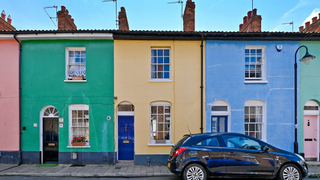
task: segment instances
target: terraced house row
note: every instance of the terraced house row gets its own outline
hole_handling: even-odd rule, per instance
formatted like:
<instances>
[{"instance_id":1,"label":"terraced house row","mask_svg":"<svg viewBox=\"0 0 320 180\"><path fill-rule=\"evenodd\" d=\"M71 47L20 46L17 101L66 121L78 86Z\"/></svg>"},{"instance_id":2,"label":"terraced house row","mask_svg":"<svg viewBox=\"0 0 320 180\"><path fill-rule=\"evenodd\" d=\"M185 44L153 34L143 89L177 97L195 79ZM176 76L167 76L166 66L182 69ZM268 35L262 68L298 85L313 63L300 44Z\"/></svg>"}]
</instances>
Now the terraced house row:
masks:
<instances>
[{"instance_id":1,"label":"terraced house row","mask_svg":"<svg viewBox=\"0 0 320 180\"><path fill-rule=\"evenodd\" d=\"M185 10L183 31L131 31L124 7L119 14L119 30L79 30L68 10L63 5L58 13L58 30L16 30L12 25L12 20L3 13L0 19L0 104L0 162L5 164L26 163L38 164L56 162L63 164L111 164L121 161L130 161L140 165L151 165L166 164L171 147L186 133L240 132L263 140L283 149L303 153L306 158L319 161L319 139L320 68L320 35L318 31L320 20L315 18L298 32L293 33L261 31L261 15L257 15L257 10L249 11L240 27L238 32L205 32L195 31L195 3L188 0ZM298 60L305 55L307 48L311 54L317 57L308 65ZM297 88L294 84L295 62L295 54L297 58ZM295 120L295 88L297 92L297 124ZM75 137L84 139L81 145L72 143Z\"/></svg>"}]
</instances>

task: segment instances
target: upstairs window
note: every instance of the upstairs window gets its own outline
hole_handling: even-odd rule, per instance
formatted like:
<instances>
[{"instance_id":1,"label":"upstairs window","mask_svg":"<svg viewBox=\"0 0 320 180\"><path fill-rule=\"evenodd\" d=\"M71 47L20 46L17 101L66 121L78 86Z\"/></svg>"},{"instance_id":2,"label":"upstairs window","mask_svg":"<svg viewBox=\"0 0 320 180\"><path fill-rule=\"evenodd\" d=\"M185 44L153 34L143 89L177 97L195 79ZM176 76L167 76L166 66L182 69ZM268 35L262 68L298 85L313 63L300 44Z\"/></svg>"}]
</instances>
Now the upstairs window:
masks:
<instances>
[{"instance_id":1,"label":"upstairs window","mask_svg":"<svg viewBox=\"0 0 320 180\"><path fill-rule=\"evenodd\" d=\"M66 49L66 66L67 64L66 71L66 80L86 80L86 51L85 47L69 47L67 48Z\"/></svg>"},{"instance_id":2,"label":"upstairs window","mask_svg":"<svg viewBox=\"0 0 320 180\"><path fill-rule=\"evenodd\" d=\"M260 81L265 80L265 46L246 46L245 49L245 80L248 81Z\"/></svg>"},{"instance_id":3,"label":"upstairs window","mask_svg":"<svg viewBox=\"0 0 320 180\"><path fill-rule=\"evenodd\" d=\"M151 49L151 80L169 80L170 78L170 49Z\"/></svg>"}]
</instances>

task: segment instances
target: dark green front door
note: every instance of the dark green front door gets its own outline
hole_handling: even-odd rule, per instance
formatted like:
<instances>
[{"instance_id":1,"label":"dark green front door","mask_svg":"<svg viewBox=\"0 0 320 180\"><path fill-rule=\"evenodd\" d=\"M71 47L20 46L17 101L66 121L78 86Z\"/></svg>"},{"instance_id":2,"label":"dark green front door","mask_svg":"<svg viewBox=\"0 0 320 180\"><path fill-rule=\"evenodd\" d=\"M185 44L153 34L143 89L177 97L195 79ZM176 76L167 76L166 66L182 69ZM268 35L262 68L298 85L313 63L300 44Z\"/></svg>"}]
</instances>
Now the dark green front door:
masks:
<instances>
[{"instance_id":1,"label":"dark green front door","mask_svg":"<svg viewBox=\"0 0 320 180\"><path fill-rule=\"evenodd\" d=\"M58 124L58 118L44 118L43 121L44 122L43 129L43 162L46 163L51 163L58 162L58 153L59 147Z\"/></svg>"}]
</instances>

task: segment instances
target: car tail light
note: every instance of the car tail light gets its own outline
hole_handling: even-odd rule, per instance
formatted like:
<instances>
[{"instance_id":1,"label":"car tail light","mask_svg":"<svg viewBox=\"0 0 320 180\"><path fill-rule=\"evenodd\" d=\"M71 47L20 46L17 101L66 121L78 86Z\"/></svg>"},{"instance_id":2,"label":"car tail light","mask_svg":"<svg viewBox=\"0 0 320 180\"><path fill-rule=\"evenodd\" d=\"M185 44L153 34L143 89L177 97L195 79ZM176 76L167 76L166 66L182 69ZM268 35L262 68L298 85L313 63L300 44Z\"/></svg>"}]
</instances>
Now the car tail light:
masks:
<instances>
[{"instance_id":1,"label":"car tail light","mask_svg":"<svg viewBox=\"0 0 320 180\"><path fill-rule=\"evenodd\" d=\"M174 157L179 155L184 151L185 151L186 148L180 148L176 150L173 156Z\"/></svg>"}]
</instances>

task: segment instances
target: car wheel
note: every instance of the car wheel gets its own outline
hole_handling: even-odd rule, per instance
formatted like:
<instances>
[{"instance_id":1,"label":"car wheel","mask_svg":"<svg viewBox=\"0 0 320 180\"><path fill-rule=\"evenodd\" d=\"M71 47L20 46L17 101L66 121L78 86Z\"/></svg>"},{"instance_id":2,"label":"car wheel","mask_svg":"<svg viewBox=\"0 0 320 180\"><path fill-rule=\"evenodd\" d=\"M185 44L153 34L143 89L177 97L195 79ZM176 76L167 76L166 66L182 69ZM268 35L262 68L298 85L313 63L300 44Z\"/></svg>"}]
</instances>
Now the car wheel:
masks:
<instances>
[{"instance_id":1,"label":"car wheel","mask_svg":"<svg viewBox=\"0 0 320 180\"><path fill-rule=\"evenodd\" d=\"M185 169L183 173L183 179L186 180L205 180L207 179L207 175L206 171L201 165L197 164L192 164L188 165Z\"/></svg>"},{"instance_id":2,"label":"car wheel","mask_svg":"<svg viewBox=\"0 0 320 180\"><path fill-rule=\"evenodd\" d=\"M287 164L283 166L280 171L278 177L279 180L302 180L302 175L300 169L295 165L291 164Z\"/></svg>"}]
</instances>

